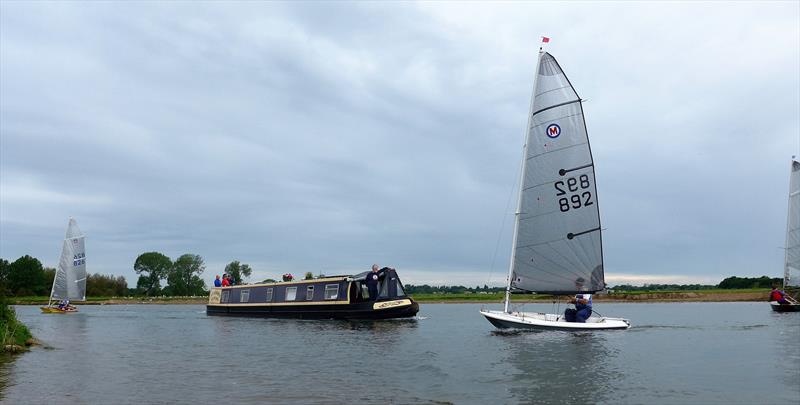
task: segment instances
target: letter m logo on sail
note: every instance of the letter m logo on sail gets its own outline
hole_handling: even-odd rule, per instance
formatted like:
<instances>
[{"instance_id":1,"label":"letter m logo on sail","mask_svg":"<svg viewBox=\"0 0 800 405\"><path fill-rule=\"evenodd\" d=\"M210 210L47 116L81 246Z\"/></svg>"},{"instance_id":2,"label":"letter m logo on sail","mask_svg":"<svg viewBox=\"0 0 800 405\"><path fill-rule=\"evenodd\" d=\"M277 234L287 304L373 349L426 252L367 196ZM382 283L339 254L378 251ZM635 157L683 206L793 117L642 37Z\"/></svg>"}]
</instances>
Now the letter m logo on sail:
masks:
<instances>
[{"instance_id":1,"label":"letter m logo on sail","mask_svg":"<svg viewBox=\"0 0 800 405\"><path fill-rule=\"evenodd\" d=\"M549 138L553 139L557 138L560 134L561 133L561 129L559 125L554 123L549 125L546 129L546 134Z\"/></svg>"}]
</instances>

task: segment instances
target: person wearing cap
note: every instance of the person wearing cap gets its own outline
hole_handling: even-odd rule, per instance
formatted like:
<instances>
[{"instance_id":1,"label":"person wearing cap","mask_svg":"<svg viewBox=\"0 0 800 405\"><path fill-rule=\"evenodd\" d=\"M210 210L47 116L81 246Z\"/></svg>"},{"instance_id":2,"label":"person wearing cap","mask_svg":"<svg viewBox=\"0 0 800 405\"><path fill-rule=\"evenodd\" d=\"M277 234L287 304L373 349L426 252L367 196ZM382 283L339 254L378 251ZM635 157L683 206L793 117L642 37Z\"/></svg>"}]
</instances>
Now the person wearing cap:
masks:
<instances>
[{"instance_id":1,"label":"person wearing cap","mask_svg":"<svg viewBox=\"0 0 800 405\"><path fill-rule=\"evenodd\" d=\"M582 294L576 294L575 297L570 298L569 302L575 305L575 309L567 308L564 315L567 322L576 322L585 323L592 313L592 294L580 293ZM582 277L578 277L575 282L576 291L580 291L584 290L584 280Z\"/></svg>"}]
</instances>

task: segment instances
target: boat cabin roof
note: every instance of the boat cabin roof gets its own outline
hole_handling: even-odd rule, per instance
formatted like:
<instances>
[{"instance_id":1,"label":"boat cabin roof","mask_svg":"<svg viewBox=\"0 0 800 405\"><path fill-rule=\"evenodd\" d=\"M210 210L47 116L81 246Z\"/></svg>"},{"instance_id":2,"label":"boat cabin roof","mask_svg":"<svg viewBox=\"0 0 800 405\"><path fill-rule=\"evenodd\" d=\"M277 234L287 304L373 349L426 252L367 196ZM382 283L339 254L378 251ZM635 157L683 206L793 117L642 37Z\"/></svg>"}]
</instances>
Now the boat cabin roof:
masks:
<instances>
[{"instance_id":1,"label":"boat cabin roof","mask_svg":"<svg viewBox=\"0 0 800 405\"><path fill-rule=\"evenodd\" d=\"M306 280L286 281L279 281L267 283L255 283L251 284L237 285L225 287L213 287L216 288L229 288L233 289L238 288L251 288L255 286L281 286L293 284L306 284L311 283L334 282L346 281L351 277L347 276L332 276L334 277L329 277Z\"/></svg>"}]
</instances>

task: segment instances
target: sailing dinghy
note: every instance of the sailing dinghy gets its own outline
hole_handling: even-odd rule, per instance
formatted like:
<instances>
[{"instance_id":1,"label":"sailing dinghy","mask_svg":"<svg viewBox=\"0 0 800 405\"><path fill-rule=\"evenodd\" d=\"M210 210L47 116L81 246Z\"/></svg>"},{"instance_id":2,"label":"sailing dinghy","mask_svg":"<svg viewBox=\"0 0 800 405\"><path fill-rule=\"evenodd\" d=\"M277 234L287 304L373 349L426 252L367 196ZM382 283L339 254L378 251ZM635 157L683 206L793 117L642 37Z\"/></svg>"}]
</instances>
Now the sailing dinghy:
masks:
<instances>
[{"instance_id":1,"label":"sailing dinghy","mask_svg":"<svg viewBox=\"0 0 800 405\"><path fill-rule=\"evenodd\" d=\"M481 313L497 328L581 330L628 329L631 323L623 318L590 317L584 322L568 322L563 314L552 314L510 311L509 304L511 291L559 295L590 294L605 289L603 265L601 231L593 162L585 125L581 100L556 60L548 53L540 49L529 115L513 238L508 280L503 311L481 309Z\"/></svg>"},{"instance_id":2,"label":"sailing dinghy","mask_svg":"<svg viewBox=\"0 0 800 405\"><path fill-rule=\"evenodd\" d=\"M777 312L795 312L800 311L800 304L797 300L796 295L793 298L790 294L793 290L797 295L800 290L800 162L793 159L791 164L790 175L790 186L787 219L785 258L783 288L786 293L784 297L787 303L780 303L776 301L771 301L770 304L773 310Z\"/></svg>"},{"instance_id":3,"label":"sailing dinghy","mask_svg":"<svg viewBox=\"0 0 800 405\"><path fill-rule=\"evenodd\" d=\"M84 237L73 218L70 218L63 245L58 267L55 274L49 300L47 306L40 307L43 313L68 313L77 312L77 307L68 304L68 301L85 301L86 281L86 274Z\"/></svg>"}]
</instances>

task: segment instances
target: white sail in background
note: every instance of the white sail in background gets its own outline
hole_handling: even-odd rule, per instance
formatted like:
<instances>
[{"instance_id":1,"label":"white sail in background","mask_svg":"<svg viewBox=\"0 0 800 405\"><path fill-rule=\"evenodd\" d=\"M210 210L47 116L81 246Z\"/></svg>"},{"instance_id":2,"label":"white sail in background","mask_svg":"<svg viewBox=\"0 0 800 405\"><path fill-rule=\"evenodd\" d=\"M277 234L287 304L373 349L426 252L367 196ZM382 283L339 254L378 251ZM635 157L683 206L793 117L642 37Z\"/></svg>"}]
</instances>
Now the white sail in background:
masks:
<instances>
[{"instance_id":1,"label":"white sail in background","mask_svg":"<svg viewBox=\"0 0 800 405\"><path fill-rule=\"evenodd\" d=\"M527 144L521 193L510 285L522 290L560 294L569 294L581 291L599 291L605 288L603 269L601 231L593 162L586 130L581 100L557 62L549 53L543 52L540 56L538 74L536 78L527 138Z\"/></svg>"},{"instance_id":2,"label":"white sail in background","mask_svg":"<svg viewBox=\"0 0 800 405\"><path fill-rule=\"evenodd\" d=\"M790 175L790 184L788 208L786 241L784 287L800 287L800 161L792 160Z\"/></svg>"},{"instance_id":3,"label":"white sail in background","mask_svg":"<svg viewBox=\"0 0 800 405\"><path fill-rule=\"evenodd\" d=\"M56 300L65 299L83 301L85 300L86 281L86 273L84 236L79 229L75 220L70 218L68 227L63 244L62 251L58 267L55 276L51 296L51 300Z\"/></svg>"}]
</instances>

